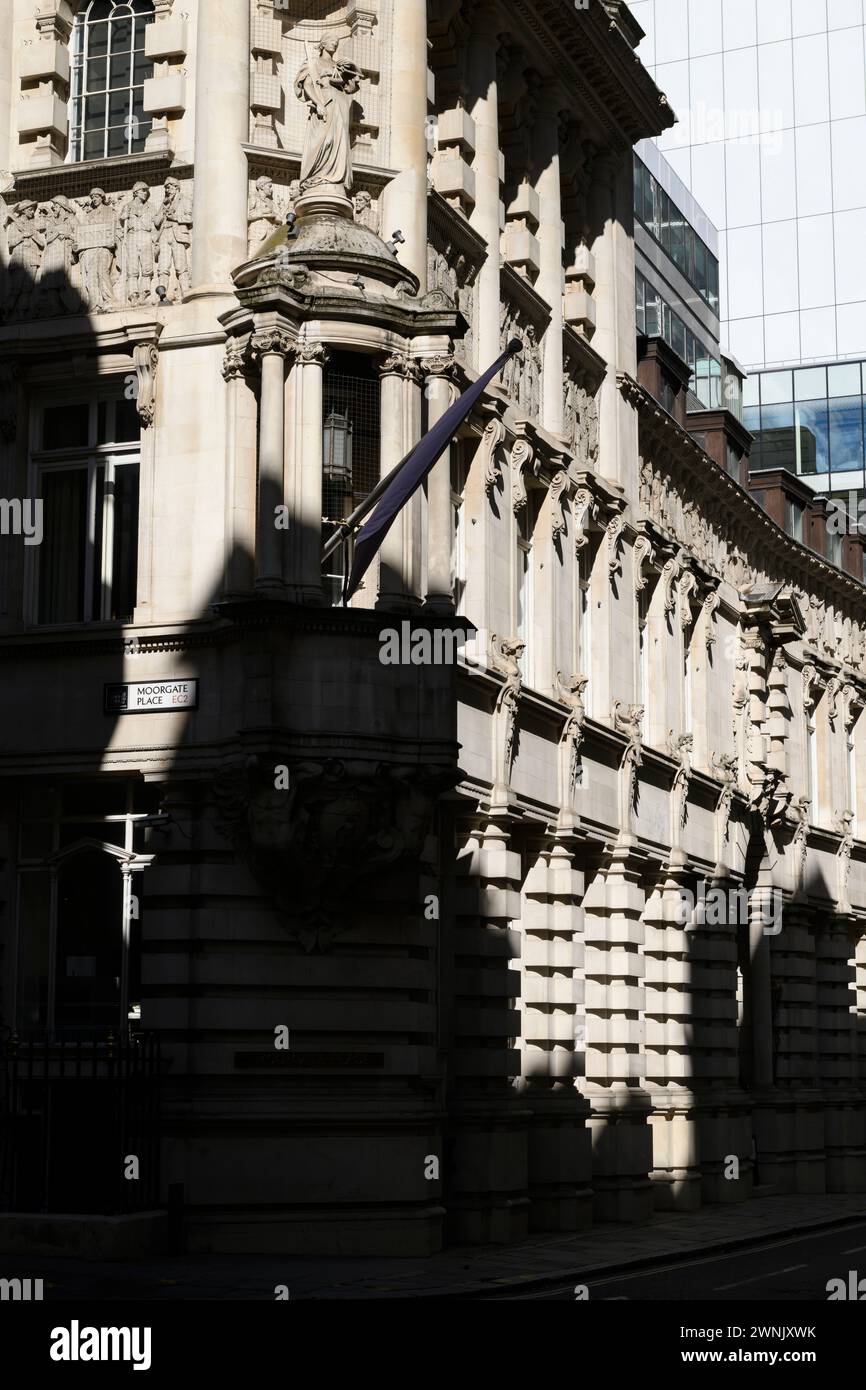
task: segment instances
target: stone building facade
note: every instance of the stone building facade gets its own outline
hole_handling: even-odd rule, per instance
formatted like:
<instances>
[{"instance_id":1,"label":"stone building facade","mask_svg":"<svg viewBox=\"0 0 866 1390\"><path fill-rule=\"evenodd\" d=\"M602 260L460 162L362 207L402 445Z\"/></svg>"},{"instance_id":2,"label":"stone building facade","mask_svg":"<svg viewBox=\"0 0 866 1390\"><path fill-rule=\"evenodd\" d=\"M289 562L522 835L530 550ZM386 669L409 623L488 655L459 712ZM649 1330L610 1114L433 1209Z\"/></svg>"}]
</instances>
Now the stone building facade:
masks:
<instances>
[{"instance_id":1,"label":"stone building facade","mask_svg":"<svg viewBox=\"0 0 866 1390\"><path fill-rule=\"evenodd\" d=\"M0 536L0 895L6 1207L70 1211L76 1199L39 1145L50 1109L53 1145L98 1172L118 1170L134 1138L99 1129L100 1097L129 1033L158 1045L158 1063L145 1079L155 1141L142 1155L151 1206L174 1206L188 1249L424 1253L452 1241L502 1241L773 1191L849 1192L866 1186L863 1019L866 1008L866 590L857 580L787 534L712 452L710 433L744 435L723 409L690 434L676 358L662 343L636 345L632 146L669 126L674 115L633 53L641 34L621 0L285 0L10 1L14 42L0 53L0 164L6 173L0 356L0 495L42 503L41 533ZM349 610L334 602L342 572L322 573L321 542L515 336L523 345L399 519ZM386 662L388 633L459 637L458 660ZM63 1059L87 1038L89 1087ZM19 1084L25 1054L42 1099Z\"/></svg>"}]
</instances>

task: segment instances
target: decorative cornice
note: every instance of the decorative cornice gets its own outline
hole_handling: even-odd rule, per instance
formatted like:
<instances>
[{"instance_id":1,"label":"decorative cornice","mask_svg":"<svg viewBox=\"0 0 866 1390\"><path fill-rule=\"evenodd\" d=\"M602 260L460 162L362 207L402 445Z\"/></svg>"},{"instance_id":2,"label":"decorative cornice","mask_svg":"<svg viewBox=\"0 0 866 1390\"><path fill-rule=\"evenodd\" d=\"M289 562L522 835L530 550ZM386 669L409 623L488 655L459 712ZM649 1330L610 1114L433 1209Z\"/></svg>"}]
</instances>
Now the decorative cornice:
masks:
<instances>
[{"instance_id":1,"label":"decorative cornice","mask_svg":"<svg viewBox=\"0 0 866 1390\"><path fill-rule=\"evenodd\" d=\"M767 514L726 470L721 468L653 397L628 374L618 373L617 381L620 394L638 410L641 451L643 457L652 459L666 475L673 476L676 464L688 478L695 507L701 496L704 501L703 514L710 516L729 512L736 520L741 549L748 546L755 556L756 568L766 567L769 558L798 573L782 580L811 594L819 583L854 604L866 615L866 587L827 562L813 551L793 539Z\"/></svg>"},{"instance_id":2,"label":"decorative cornice","mask_svg":"<svg viewBox=\"0 0 866 1390\"><path fill-rule=\"evenodd\" d=\"M576 14L573 0L510 0L509 14L522 21L528 41L552 64L571 94L575 113L591 120L613 152L629 150L640 139L659 134L674 124L675 116L667 101L637 57L626 34L630 31L626 18L595 2Z\"/></svg>"}]
</instances>

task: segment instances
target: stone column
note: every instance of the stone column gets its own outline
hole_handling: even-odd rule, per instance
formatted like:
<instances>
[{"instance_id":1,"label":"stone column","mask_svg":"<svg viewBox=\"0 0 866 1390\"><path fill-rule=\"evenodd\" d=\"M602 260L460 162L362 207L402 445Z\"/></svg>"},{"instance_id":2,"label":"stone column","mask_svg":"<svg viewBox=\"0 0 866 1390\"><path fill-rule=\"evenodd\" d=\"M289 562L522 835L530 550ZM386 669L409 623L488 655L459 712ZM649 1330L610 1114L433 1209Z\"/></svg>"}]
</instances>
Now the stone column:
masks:
<instances>
[{"instance_id":1,"label":"stone column","mask_svg":"<svg viewBox=\"0 0 866 1390\"><path fill-rule=\"evenodd\" d=\"M385 477L405 455L419 434L420 418L413 397L419 396L420 373L416 364L403 354L392 354L381 366L381 439L380 476ZM380 603L387 607L411 607L418 601L415 592L416 570L414 551L416 508L410 501L402 510L393 523L380 549L378 596ZM368 573L368 586L373 590L373 581Z\"/></svg>"},{"instance_id":2,"label":"stone column","mask_svg":"<svg viewBox=\"0 0 866 1390\"><path fill-rule=\"evenodd\" d=\"M256 402L246 380L250 366L246 345L229 340L221 373L226 383L226 467L225 596L234 596L250 593L254 578L257 474L256 457Z\"/></svg>"},{"instance_id":3,"label":"stone column","mask_svg":"<svg viewBox=\"0 0 866 1390\"><path fill-rule=\"evenodd\" d=\"M291 535L289 544L287 577L292 601L304 603L319 603L323 602L321 553L322 541L323 490L323 375L328 353L323 344L309 344L298 348L290 381L293 426L291 445L286 462L285 493L290 510Z\"/></svg>"},{"instance_id":4,"label":"stone column","mask_svg":"<svg viewBox=\"0 0 866 1390\"><path fill-rule=\"evenodd\" d=\"M469 53L470 83L474 99L471 111L476 130L476 150L473 165L476 199L470 223L484 239L488 249L487 258L480 270L478 281L478 363L481 371L494 361L500 351L500 172L497 81L497 37L500 21L494 5L484 5L476 11Z\"/></svg>"},{"instance_id":5,"label":"stone column","mask_svg":"<svg viewBox=\"0 0 866 1390\"><path fill-rule=\"evenodd\" d=\"M450 445L429 475L427 487L427 606L445 612L453 611L452 563L453 523L451 493L451 449ZM455 388L452 382L454 363L452 357L443 355L425 363L426 380L425 391L428 406L427 423L429 430L439 421L455 399Z\"/></svg>"},{"instance_id":6,"label":"stone column","mask_svg":"<svg viewBox=\"0 0 866 1390\"><path fill-rule=\"evenodd\" d=\"M255 335L253 345L261 359L261 387L259 413L259 455L255 587L260 591L284 593L284 582L282 568L282 538L285 533L276 528L276 508L284 503L285 397L285 358L292 345L287 335L278 329L267 329Z\"/></svg>"},{"instance_id":7,"label":"stone column","mask_svg":"<svg viewBox=\"0 0 866 1390\"><path fill-rule=\"evenodd\" d=\"M564 289L562 216L560 174L559 110L561 103L558 91L553 91L544 98L535 122L533 154L541 168L536 187L539 199L539 223L537 235L541 250L540 271L535 288L551 309L551 319L543 339L543 378L542 423L547 430L558 435L563 431L563 293Z\"/></svg>"},{"instance_id":8,"label":"stone column","mask_svg":"<svg viewBox=\"0 0 866 1390\"><path fill-rule=\"evenodd\" d=\"M421 282L420 294L426 293L427 265L427 68L427 0L400 0L393 12L389 165L401 171L384 189L381 202L381 231L386 240L399 228L406 239L399 252L400 262L412 271Z\"/></svg>"},{"instance_id":9,"label":"stone column","mask_svg":"<svg viewBox=\"0 0 866 1390\"><path fill-rule=\"evenodd\" d=\"M251 27L250 4L231 0L206 0L198 12L196 68L194 218L191 265L191 279L193 294L231 294L231 271L247 259L248 168L244 148L250 137L249 86Z\"/></svg>"}]
</instances>

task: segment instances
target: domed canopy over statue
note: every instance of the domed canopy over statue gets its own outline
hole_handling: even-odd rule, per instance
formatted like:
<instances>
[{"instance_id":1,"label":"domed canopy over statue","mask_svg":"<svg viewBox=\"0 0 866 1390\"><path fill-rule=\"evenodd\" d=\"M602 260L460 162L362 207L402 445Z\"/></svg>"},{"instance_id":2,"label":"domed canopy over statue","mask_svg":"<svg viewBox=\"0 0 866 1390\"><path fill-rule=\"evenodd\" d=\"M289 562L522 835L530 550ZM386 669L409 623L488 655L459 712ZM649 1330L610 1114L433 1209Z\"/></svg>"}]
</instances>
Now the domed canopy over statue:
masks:
<instances>
[{"instance_id":1,"label":"domed canopy over statue","mask_svg":"<svg viewBox=\"0 0 866 1390\"><path fill-rule=\"evenodd\" d=\"M319 43L317 55L307 49L307 60L298 72L294 87L296 97L307 103L309 119L303 151L300 184L301 194L313 189L332 190L344 199L351 190L353 174L350 132L354 99L360 88L361 74L353 64L338 62L335 57L338 46L338 39L326 38Z\"/></svg>"}]
</instances>

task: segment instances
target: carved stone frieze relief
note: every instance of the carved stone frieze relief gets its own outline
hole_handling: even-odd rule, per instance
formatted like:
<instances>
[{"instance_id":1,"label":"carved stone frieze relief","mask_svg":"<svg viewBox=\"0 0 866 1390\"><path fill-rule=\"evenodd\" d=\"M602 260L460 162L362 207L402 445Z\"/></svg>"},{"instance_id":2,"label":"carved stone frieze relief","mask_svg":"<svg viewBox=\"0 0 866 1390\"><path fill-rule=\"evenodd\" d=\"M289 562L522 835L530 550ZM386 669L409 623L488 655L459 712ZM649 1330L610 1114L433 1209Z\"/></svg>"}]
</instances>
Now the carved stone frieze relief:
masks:
<instances>
[{"instance_id":1,"label":"carved stone frieze relief","mask_svg":"<svg viewBox=\"0 0 866 1390\"><path fill-rule=\"evenodd\" d=\"M7 204L5 223L6 285L1 309L5 321L113 311L129 306L179 301L189 290L193 212L191 180L168 176L160 189L138 180L129 191L111 194L95 186L85 198L70 198L59 192L40 202L25 198Z\"/></svg>"}]
</instances>

